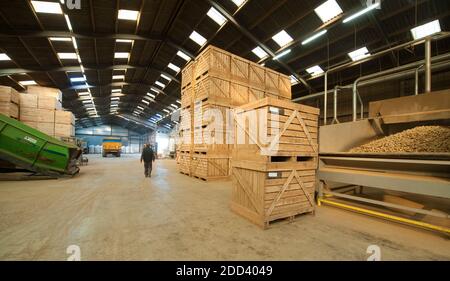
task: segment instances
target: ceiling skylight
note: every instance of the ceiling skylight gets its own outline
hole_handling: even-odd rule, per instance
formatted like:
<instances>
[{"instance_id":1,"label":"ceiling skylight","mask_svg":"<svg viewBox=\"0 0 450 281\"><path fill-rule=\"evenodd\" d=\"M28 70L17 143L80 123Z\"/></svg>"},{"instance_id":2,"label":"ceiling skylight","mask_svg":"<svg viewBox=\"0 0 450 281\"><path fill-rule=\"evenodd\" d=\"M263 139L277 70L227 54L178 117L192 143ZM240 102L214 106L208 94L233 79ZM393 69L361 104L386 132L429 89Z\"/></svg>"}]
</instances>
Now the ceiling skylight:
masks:
<instances>
[{"instance_id":1,"label":"ceiling skylight","mask_svg":"<svg viewBox=\"0 0 450 281\"><path fill-rule=\"evenodd\" d=\"M258 46L259 47L254 48L252 51L253 53L261 59L263 59L267 57L268 57L268 55L262 48Z\"/></svg>"},{"instance_id":2,"label":"ceiling skylight","mask_svg":"<svg viewBox=\"0 0 450 281\"><path fill-rule=\"evenodd\" d=\"M441 28L439 20L435 20L435 21L430 22L414 28L412 29L411 30L412 35L415 40L423 38L439 32L441 32Z\"/></svg>"},{"instance_id":3,"label":"ceiling skylight","mask_svg":"<svg viewBox=\"0 0 450 281\"><path fill-rule=\"evenodd\" d=\"M325 23L329 21L343 13L343 11L339 5L335 0L328 0L321 5L315 9L315 13L319 16L323 23Z\"/></svg>"},{"instance_id":4,"label":"ceiling skylight","mask_svg":"<svg viewBox=\"0 0 450 281\"><path fill-rule=\"evenodd\" d=\"M225 17L218 11L213 7L211 7L207 14L212 20L213 20L220 26L224 25L227 21Z\"/></svg>"},{"instance_id":5,"label":"ceiling skylight","mask_svg":"<svg viewBox=\"0 0 450 281\"><path fill-rule=\"evenodd\" d=\"M293 39L284 29L277 34L272 37L273 40L281 47L283 47L287 45L293 41Z\"/></svg>"},{"instance_id":6,"label":"ceiling skylight","mask_svg":"<svg viewBox=\"0 0 450 281\"><path fill-rule=\"evenodd\" d=\"M196 43L201 46L205 45L207 41L204 37L195 31L193 31L191 35L188 37Z\"/></svg>"}]
</instances>

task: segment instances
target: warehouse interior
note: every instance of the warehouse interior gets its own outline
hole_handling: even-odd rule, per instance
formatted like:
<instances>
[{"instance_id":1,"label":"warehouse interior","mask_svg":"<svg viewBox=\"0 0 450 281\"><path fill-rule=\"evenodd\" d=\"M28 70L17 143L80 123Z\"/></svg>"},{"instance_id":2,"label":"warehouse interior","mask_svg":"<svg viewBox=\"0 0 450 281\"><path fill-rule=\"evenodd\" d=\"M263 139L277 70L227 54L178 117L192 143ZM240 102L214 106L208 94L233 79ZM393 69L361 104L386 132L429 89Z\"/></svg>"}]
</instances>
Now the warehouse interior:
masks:
<instances>
[{"instance_id":1,"label":"warehouse interior","mask_svg":"<svg viewBox=\"0 0 450 281\"><path fill-rule=\"evenodd\" d=\"M0 1L0 260L73 260L72 248L80 252L75 260L237 260L292 261L321 260L356 260L449 261L450 253L450 2L437 0L158 0ZM155 155L150 178L144 175L143 156L146 152Z\"/></svg>"}]
</instances>

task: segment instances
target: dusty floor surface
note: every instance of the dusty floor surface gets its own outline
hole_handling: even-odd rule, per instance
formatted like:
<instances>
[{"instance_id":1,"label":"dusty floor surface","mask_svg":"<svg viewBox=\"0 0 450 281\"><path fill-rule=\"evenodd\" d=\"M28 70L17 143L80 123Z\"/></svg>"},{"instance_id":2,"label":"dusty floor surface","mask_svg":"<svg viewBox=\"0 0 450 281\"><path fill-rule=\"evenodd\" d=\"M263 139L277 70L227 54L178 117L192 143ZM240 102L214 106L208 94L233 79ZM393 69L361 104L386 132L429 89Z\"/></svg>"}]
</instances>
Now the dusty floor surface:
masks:
<instances>
[{"instance_id":1,"label":"dusty floor surface","mask_svg":"<svg viewBox=\"0 0 450 281\"><path fill-rule=\"evenodd\" d=\"M81 248L81 260L367 260L367 246L378 245L381 249L381 259L386 260L450 260L450 239L436 234L329 207L319 207L315 216L309 215L300 217L293 223L278 223L268 230L264 231L229 211L230 182L203 183L177 173L175 160L162 160L157 162L153 179L143 178L143 169L136 156L127 155L122 158L102 158L91 156L89 166L83 167L81 174L72 179L23 182L0 182L0 260L67 260L66 248L70 245L77 245Z\"/></svg>"}]
</instances>

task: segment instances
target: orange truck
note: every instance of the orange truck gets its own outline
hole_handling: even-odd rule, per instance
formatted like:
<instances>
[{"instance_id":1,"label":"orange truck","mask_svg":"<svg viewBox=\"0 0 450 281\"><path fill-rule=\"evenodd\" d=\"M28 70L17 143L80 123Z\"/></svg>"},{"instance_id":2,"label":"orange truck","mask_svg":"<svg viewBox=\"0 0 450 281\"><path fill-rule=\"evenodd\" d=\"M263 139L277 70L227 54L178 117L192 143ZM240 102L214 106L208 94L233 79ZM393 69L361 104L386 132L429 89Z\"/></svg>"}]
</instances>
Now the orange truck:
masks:
<instances>
[{"instance_id":1,"label":"orange truck","mask_svg":"<svg viewBox=\"0 0 450 281\"><path fill-rule=\"evenodd\" d=\"M103 141L102 145L103 149L102 155L103 157L107 157L108 154L112 154L116 156L116 157L120 157L121 155L122 142L120 138L104 138Z\"/></svg>"}]
</instances>

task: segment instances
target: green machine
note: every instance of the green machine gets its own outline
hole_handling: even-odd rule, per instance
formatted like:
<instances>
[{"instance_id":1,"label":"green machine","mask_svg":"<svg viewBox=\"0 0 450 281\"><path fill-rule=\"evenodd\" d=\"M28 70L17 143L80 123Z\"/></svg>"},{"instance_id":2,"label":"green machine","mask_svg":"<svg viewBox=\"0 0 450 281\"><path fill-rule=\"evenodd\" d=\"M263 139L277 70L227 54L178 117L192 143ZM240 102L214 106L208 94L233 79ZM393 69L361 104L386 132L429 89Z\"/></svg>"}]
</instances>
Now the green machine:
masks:
<instances>
[{"instance_id":1,"label":"green machine","mask_svg":"<svg viewBox=\"0 0 450 281\"><path fill-rule=\"evenodd\" d=\"M55 177L72 176L78 173L77 161L81 154L80 148L72 144L60 141L28 126L14 119L9 118L4 115L0 114L0 160L3 160L1 164L8 163L7 165L0 165L0 168L5 167L11 168L11 165L17 168L31 171L41 175L45 175Z\"/></svg>"}]
</instances>

